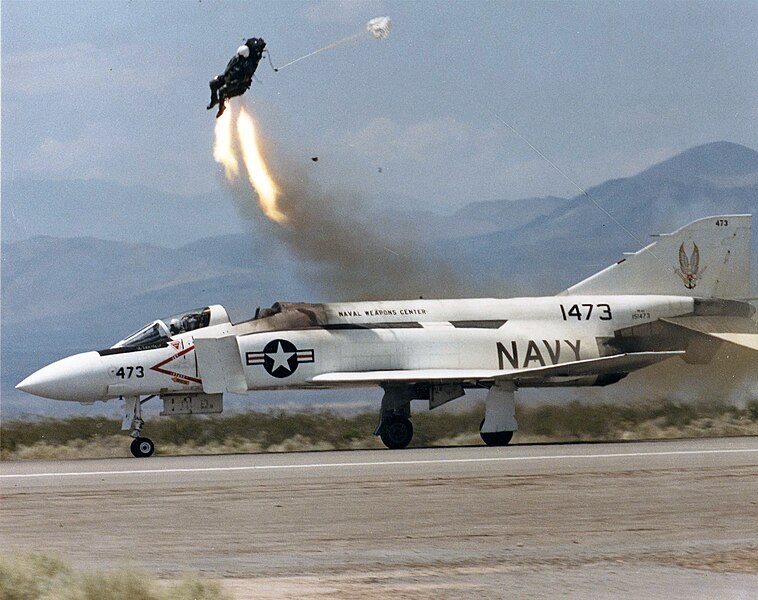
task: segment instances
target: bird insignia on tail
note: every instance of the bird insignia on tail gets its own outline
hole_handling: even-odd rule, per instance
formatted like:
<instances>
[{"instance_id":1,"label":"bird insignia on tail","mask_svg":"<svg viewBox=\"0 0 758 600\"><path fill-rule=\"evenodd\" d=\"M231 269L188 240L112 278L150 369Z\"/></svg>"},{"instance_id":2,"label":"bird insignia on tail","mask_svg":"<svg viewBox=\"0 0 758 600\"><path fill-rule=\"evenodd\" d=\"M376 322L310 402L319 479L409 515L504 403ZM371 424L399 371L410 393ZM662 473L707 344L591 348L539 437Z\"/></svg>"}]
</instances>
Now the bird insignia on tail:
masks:
<instances>
[{"instance_id":1,"label":"bird insignia on tail","mask_svg":"<svg viewBox=\"0 0 758 600\"><path fill-rule=\"evenodd\" d=\"M693 249L692 253L689 257L682 242L679 249L679 268L674 270L682 280L687 289L692 289L696 287L698 280L705 271L705 267L701 272L699 268L700 256L698 245L693 243Z\"/></svg>"}]
</instances>

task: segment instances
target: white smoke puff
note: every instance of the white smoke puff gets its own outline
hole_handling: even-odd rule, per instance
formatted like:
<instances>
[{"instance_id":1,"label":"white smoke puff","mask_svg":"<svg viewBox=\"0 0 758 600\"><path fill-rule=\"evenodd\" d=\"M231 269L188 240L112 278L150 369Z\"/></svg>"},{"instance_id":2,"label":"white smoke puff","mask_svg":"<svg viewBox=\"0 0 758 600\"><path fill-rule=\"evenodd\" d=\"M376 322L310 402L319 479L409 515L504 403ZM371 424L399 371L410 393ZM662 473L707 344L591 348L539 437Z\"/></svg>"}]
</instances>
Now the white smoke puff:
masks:
<instances>
[{"instance_id":1,"label":"white smoke puff","mask_svg":"<svg viewBox=\"0 0 758 600\"><path fill-rule=\"evenodd\" d=\"M386 17L377 17L368 21L366 28L370 35L376 39L385 39L389 34L391 30L391 22L390 18L385 16Z\"/></svg>"}]
</instances>

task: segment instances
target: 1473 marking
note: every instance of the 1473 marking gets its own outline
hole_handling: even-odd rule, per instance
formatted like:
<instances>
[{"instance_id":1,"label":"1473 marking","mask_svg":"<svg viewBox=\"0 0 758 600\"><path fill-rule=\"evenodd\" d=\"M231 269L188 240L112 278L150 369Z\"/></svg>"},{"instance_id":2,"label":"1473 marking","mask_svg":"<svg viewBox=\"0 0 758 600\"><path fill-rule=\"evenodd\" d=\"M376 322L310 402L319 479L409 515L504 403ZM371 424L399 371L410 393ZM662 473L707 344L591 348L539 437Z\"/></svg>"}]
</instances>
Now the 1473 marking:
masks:
<instances>
[{"instance_id":1,"label":"1473 marking","mask_svg":"<svg viewBox=\"0 0 758 600\"><path fill-rule=\"evenodd\" d=\"M582 304L575 304L567 308L564 304L560 305L563 320L566 321L570 318L574 318L578 320L589 320L594 317L600 320L609 320L613 319L610 305L603 303L594 304L590 303L584 303Z\"/></svg>"}]
</instances>

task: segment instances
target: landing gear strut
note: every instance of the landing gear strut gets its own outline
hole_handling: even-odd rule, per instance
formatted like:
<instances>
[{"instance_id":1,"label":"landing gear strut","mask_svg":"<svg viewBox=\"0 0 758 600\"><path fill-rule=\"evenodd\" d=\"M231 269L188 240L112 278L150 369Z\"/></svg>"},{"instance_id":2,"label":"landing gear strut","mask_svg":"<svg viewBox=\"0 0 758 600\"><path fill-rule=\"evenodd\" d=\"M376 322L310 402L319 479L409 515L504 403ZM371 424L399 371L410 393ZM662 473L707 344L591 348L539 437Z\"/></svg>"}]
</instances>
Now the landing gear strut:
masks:
<instances>
[{"instance_id":1,"label":"landing gear strut","mask_svg":"<svg viewBox=\"0 0 758 600\"><path fill-rule=\"evenodd\" d=\"M384 395L382 399L380 421L374 435L379 435L386 447L392 449L403 449L409 445L413 436L413 428L410 418L410 402L414 395L414 390L407 386L389 385L384 387Z\"/></svg>"},{"instance_id":2,"label":"landing gear strut","mask_svg":"<svg viewBox=\"0 0 758 600\"><path fill-rule=\"evenodd\" d=\"M380 422L374 433L380 437L385 446L391 449L403 449L409 445L413 436L413 426L410 420L411 413L410 404L412 399L428 400L430 410L438 407L466 394L461 383L454 383L430 382L415 384L387 384L383 385L384 393L381 405Z\"/></svg>"},{"instance_id":3,"label":"landing gear strut","mask_svg":"<svg viewBox=\"0 0 758 600\"><path fill-rule=\"evenodd\" d=\"M517 428L515 413L515 385L510 382L500 382L491 387L485 399L485 417L480 424L480 435L486 446L506 446L511 440Z\"/></svg>"},{"instance_id":4,"label":"landing gear strut","mask_svg":"<svg viewBox=\"0 0 758 600\"><path fill-rule=\"evenodd\" d=\"M133 456L137 458L146 458L152 456L155 450L155 445L152 440L142 435L142 428L144 424L141 408L142 404L155 396L149 396L141 401L139 397L130 397L124 398L124 416L121 429L126 430L132 429L130 436L134 438L130 446L130 450Z\"/></svg>"},{"instance_id":5,"label":"landing gear strut","mask_svg":"<svg viewBox=\"0 0 758 600\"><path fill-rule=\"evenodd\" d=\"M490 432L486 433L481 431L484 424L484 418L480 424L480 435L482 439L487 446L505 446L509 444L514 434L514 431Z\"/></svg>"},{"instance_id":6,"label":"landing gear strut","mask_svg":"<svg viewBox=\"0 0 758 600\"><path fill-rule=\"evenodd\" d=\"M386 447L392 449L401 449L407 447L412 439L413 435L413 427L411 421L406 417L399 415L392 415L382 421L379 434Z\"/></svg>"}]
</instances>

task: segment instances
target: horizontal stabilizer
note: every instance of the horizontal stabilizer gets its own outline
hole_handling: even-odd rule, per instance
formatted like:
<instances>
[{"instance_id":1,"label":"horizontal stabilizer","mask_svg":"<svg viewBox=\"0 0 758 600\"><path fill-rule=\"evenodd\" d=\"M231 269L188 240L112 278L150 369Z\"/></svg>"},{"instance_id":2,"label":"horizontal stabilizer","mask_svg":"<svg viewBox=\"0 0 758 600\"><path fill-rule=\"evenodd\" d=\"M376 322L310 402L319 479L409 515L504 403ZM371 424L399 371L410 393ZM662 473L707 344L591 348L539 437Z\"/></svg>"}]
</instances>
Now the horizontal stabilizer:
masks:
<instances>
[{"instance_id":1,"label":"horizontal stabilizer","mask_svg":"<svg viewBox=\"0 0 758 600\"><path fill-rule=\"evenodd\" d=\"M668 351L666 352L644 352L621 354L599 358L575 361L544 367L506 370L488 369L428 369L325 373L314 377L311 382L325 384L378 384L392 382L457 381L506 380L536 378L594 376L609 374L628 373L685 353L681 351Z\"/></svg>"},{"instance_id":2,"label":"horizontal stabilizer","mask_svg":"<svg viewBox=\"0 0 758 600\"><path fill-rule=\"evenodd\" d=\"M675 318L661 319L661 321L695 332L753 350L758 350L758 323L750 319L735 317L728 317L689 316Z\"/></svg>"}]
</instances>

